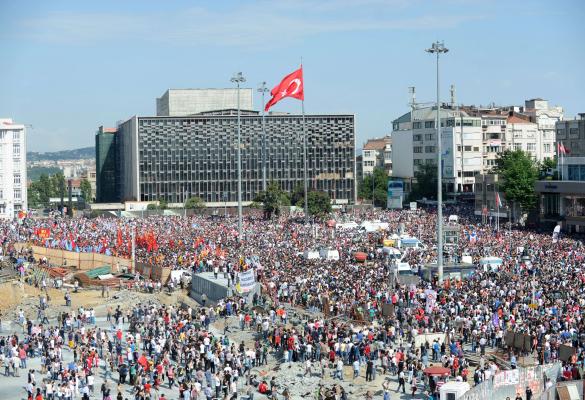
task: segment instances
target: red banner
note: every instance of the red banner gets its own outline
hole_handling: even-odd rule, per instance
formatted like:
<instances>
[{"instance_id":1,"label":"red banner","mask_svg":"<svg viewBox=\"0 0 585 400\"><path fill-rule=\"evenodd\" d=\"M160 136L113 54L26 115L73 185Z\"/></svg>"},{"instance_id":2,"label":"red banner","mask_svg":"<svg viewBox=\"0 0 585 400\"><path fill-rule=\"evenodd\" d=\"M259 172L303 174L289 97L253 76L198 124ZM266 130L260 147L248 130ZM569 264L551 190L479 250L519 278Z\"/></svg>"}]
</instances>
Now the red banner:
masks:
<instances>
[{"instance_id":1,"label":"red banner","mask_svg":"<svg viewBox=\"0 0 585 400\"><path fill-rule=\"evenodd\" d=\"M48 239L51 235L51 230L48 228L39 228L37 234L38 237L42 239Z\"/></svg>"}]
</instances>

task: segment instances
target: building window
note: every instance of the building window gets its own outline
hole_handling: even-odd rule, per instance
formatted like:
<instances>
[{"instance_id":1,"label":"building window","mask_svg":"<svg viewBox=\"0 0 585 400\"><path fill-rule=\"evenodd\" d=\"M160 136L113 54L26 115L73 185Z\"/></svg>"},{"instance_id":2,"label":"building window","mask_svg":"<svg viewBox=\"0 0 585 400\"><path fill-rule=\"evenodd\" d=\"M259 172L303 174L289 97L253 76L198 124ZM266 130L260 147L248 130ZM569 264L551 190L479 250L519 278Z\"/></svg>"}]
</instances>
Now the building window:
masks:
<instances>
[{"instance_id":1,"label":"building window","mask_svg":"<svg viewBox=\"0 0 585 400\"><path fill-rule=\"evenodd\" d=\"M546 153L550 153L551 151L551 144L547 143L546 143L542 146L544 146L544 152Z\"/></svg>"},{"instance_id":2,"label":"building window","mask_svg":"<svg viewBox=\"0 0 585 400\"><path fill-rule=\"evenodd\" d=\"M413 135L413 141L421 141L422 139L422 135L420 134L415 134L417 135Z\"/></svg>"},{"instance_id":3,"label":"building window","mask_svg":"<svg viewBox=\"0 0 585 400\"><path fill-rule=\"evenodd\" d=\"M14 174L14 184L16 185L20 185L21 181L21 178L20 174Z\"/></svg>"},{"instance_id":4,"label":"building window","mask_svg":"<svg viewBox=\"0 0 585 400\"><path fill-rule=\"evenodd\" d=\"M479 152L479 147L473 147L473 151L475 152Z\"/></svg>"},{"instance_id":5,"label":"building window","mask_svg":"<svg viewBox=\"0 0 585 400\"><path fill-rule=\"evenodd\" d=\"M531 152L535 152L536 150L536 143L527 143L527 151Z\"/></svg>"},{"instance_id":6,"label":"building window","mask_svg":"<svg viewBox=\"0 0 585 400\"><path fill-rule=\"evenodd\" d=\"M435 124L434 121L425 121L425 128L434 128Z\"/></svg>"},{"instance_id":7,"label":"building window","mask_svg":"<svg viewBox=\"0 0 585 400\"><path fill-rule=\"evenodd\" d=\"M19 189L14 189L14 199L16 200L20 200L21 198L21 190Z\"/></svg>"},{"instance_id":8,"label":"building window","mask_svg":"<svg viewBox=\"0 0 585 400\"><path fill-rule=\"evenodd\" d=\"M427 165L431 165L435 163L434 159L427 159L425 160Z\"/></svg>"},{"instance_id":9,"label":"building window","mask_svg":"<svg viewBox=\"0 0 585 400\"><path fill-rule=\"evenodd\" d=\"M420 165L422 164L422 160L420 159L414 159L413 162L414 165Z\"/></svg>"},{"instance_id":10,"label":"building window","mask_svg":"<svg viewBox=\"0 0 585 400\"><path fill-rule=\"evenodd\" d=\"M435 146L425 146L425 152L428 153L434 153L435 151Z\"/></svg>"},{"instance_id":11,"label":"building window","mask_svg":"<svg viewBox=\"0 0 585 400\"><path fill-rule=\"evenodd\" d=\"M421 146L414 146L413 149L413 153L422 153L423 151L423 147Z\"/></svg>"},{"instance_id":12,"label":"building window","mask_svg":"<svg viewBox=\"0 0 585 400\"><path fill-rule=\"evenodd\" d=\"M413 129L421 129L422 127L422 123L420 122L413 122Z\"/></svg>"},{"instance_id":13,"label":"building window","mask_svg":"<svg viewBox=\"0 0 585 400\"><path fill-rule=\"evenodd\" d=\"M20 140L20 131L13 131L13 140L18 141L16 140Z\"/></svg>"},{"instance_id":14,"label":"building window","mask_svg":"<svg viewBox=\"0 0 585 400\"><path fill-rule=\"evenodd\" d=\"M425 140L430 141L434 140L434 136L436 135L433 134L425 134Z\"/></svg>"},{"instance_id":15,"label":"building window","mask_svg":"<svg viewBox=\"0 0 585 400\"><path fill-rule=\"evenodd\" d=\"M464 150L467 152L471 152L472 150L472 146L464 146Z\"/></svg>"},{"instance_id":16,"label":"building window","mask_svg":"<svg viewBox=\"0 0 585 400\"><path fill-rule=\"evenodd\" d=\"M20 154L20 144L15 143L14 145L13 143L13 155L15 156L19 156Z\"/></svg>"},{"instance_id":17,"label":"building window","mask_svg":"<svg viewBox=\"0 0 585 400\"><path fill-rule=\"evenodd\" d=\"M518 151L522 150L522 144L520 143L514 143L513 147L514 151Z\"/></svg>"},{"instance_id":18,"label":"building window","mask_svg":"<svg viewBox=\"0 0 585 400\"><path fill-rule=\"evenodd\" d=\"M363 156L366 157L371 157L371 151L367 150L365 150Z\"/></svg>"},{"instance_id":19,"label":"building window","mask_svg":"<svg viewBox=\"0 0 585 400\"><path fill-rule=\"evenodd\" d=\"M573 181L585 181L585 165L568 165L568 180Z\"/></svg>"},{"instance_id":20,"label":"building window","mask_svg":"<svg viewBox=\"0 0 585 400\"><path fill-rule=\"evenodd\" d=\"M570 128L569 133L569 137L573 139L575 139L579 137L579 132L578 128Z\"/></svg>"}]
</instances>

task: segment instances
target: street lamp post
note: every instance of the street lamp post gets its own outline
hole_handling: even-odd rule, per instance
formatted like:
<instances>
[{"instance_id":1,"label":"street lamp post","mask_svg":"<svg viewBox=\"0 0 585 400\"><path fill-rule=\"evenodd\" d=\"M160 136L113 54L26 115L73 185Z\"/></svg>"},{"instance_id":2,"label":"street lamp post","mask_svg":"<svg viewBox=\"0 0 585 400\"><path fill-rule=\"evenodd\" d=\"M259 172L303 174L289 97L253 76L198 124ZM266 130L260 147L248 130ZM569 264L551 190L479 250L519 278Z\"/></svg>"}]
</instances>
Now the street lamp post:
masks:
<instances>
[{"instance_id":1,"label":"street lamp post","mask_svg":"<svg viewBox=\"0 0 585 400\"><path fill-rule=\"evenodd\" d=\"M238 164L237 168L238 174L237 190L238 206L238 241L242 242L242 188L241 153L241 127L240 104L240 84L246 81L242 73L239 72L231 78L231 82L236 84L237 88L237 160Z\"/></svg>"},{"instance_id":2,"label":"street lamp post","mask_svg":"<svg viewBox=\"0 0 585 400\"><path fill-rule=\"evenodd\" d=\"M437 141L437 151L438 155L437 172L438 176L437 191L437 246L438 256L437 263L439 279L439 283L443 283L443 232L442 225L443 221L442 210L442 143L441 139L440 100L440 90L439 57L441 53L447 53L448 49L444 46L443 42L438 42L438 41L432 44L431 48L425 50L427 53L436 54L436 93L437 97L436 102L436 119Z\"/></svg>"},{"instance_id":3,"label":"street lamp post","mask_svg":"<svg viewBox=\"0 0 585 400\"><path fill-rule=\"evenodd\" d=\"M263 106L262 111L262 158L261 156L262 164L262 185L264 193L267 189L266 176L266 141L265 118L265 111ZM266 86L266 82L262 82L260 86L257 90L261 93L262 99L262 105L266 104L265 103L265 94L269 91Z\"/></svg>"}]
</instances>

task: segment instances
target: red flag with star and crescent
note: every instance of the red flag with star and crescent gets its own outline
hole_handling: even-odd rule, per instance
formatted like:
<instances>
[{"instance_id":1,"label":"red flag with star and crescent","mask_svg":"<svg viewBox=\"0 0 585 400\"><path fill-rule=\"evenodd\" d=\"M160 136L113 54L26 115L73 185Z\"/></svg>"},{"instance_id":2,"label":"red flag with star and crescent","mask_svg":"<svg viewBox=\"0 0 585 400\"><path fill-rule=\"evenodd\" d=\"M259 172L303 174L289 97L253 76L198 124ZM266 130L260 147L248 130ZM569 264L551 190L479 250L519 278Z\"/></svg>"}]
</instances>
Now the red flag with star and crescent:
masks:
<instances>
[{"instance_id":1,"label":"red flag with star and crescent","mask_svg":"<svg viewBox=\"0 0 585 400\"><path fill-rule=\"evenodd\" d=\"M271 92L272 97L265 106L265 111L268 111L274 104L287 97L295 98L300 100L304 100L303 75L302 64L299 69L284 77L280 84L274 87Z\"/></svg>"}]
</instances>

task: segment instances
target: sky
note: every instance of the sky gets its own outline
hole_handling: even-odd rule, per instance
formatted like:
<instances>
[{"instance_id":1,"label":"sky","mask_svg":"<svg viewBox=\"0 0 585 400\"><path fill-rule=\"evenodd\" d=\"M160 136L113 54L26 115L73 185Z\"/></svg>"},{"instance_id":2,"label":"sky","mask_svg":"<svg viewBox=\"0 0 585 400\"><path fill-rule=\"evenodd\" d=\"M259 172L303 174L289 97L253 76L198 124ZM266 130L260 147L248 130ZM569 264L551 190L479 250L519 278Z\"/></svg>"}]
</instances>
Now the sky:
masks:
<instances>
[{"instance_id":1,"label":"sky","mask_svg":"<svg viewBox=\"0 0 585 400\"><path fill-rule=\"evenodd\" d=\"M212 88L231 87L230 78L236 72L244 72L247 87L255 88L264 80L271 88L303 61L305 85L305 109L307 113L355 113L358 148L368 139L391 133L391 121L409 110L408 86L416 86L418 102L429 102L435 99L435 59L424 51L436 40L443 41L450 52L441 57L441 100L449 101L449 85L456 86L458 103L478 104L522 105L525 99L540 97L563 107L568 118L585 111L585 0L540 1L536 0L373 0L159 1L141 0L59 1L0 1L0 117L9 117L20 123L29 124L28 151L53 151L94 145L94 134L100 125L111 126L134 115L150 116L156 113L155 100L169 88ZM274 111L300 112L300 102L289 98L273 107ZM253 104L259 110L261 101L258 93Z\"/></svg>"}]
</instances>

